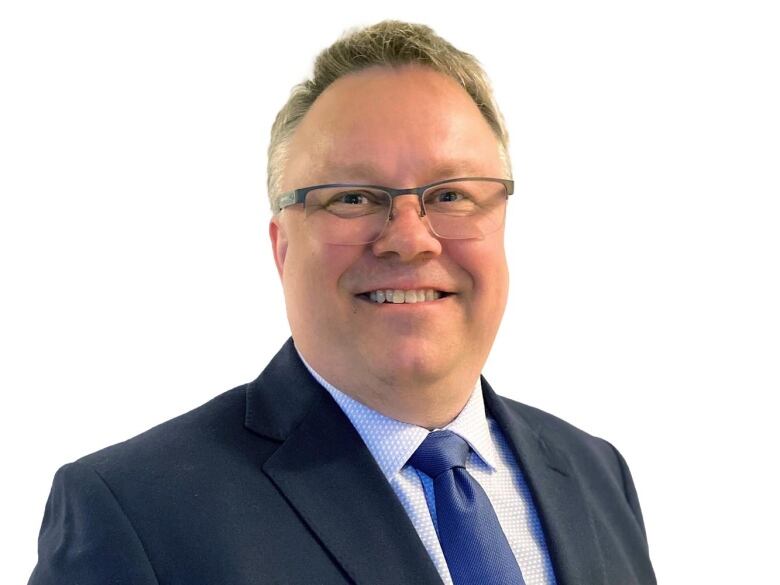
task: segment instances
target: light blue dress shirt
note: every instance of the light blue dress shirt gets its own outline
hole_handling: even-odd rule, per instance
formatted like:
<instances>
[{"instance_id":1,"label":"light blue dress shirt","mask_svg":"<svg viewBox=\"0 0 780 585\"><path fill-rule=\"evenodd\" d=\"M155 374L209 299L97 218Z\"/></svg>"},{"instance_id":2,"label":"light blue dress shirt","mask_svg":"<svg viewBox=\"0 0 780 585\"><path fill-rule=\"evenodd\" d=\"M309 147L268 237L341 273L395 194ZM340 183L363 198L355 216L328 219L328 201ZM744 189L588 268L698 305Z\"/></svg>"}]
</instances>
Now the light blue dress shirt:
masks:
<instances>
[{"instance_id":1,"label":"light blue dress shirt","mask_svg":"<svg viewBox=\"0 0 780 585\"><path fill-rule=\"evenodd\" d=\"M457 434L469 443L472 450L465 469L482 485L491 502L527 585L555 585L555 580L540 521L534 506L529 489L505 439L496 422L486 417L481 386L478 382L467 404L458 416L444 428ZM402 504L445 585L453 584L436 532L435 505L432 480L428 476L405 464L429 433L427 429L387 417L352 398L331 385L301 359L314 377L331 395L349 419L361 437Z\"/></svg>"}]
</instances>

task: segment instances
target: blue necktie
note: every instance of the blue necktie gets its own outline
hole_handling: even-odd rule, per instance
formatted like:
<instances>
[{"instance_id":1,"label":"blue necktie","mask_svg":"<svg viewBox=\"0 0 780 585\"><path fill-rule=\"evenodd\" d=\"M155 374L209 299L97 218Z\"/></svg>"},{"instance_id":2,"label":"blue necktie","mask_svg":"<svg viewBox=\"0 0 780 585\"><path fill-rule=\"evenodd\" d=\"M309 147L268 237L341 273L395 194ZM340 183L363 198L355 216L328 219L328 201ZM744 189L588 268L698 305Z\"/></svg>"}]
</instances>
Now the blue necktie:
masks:
<instances>
[{"instance_id":1,"label":"blue necktie","mask_svg":"<svg viewBox=\"0 0 780 585\"><path fill-rule=\"evenodd\" d=\"M433 479L435 504L439 540L453 581L457 585L524 585L522 574L488 497L480 485L466 470L464 466L470 450L469 445L461 438L450 431L436 431L430 433L409 460L409 464Z\"/></svg>"}]
</instances>

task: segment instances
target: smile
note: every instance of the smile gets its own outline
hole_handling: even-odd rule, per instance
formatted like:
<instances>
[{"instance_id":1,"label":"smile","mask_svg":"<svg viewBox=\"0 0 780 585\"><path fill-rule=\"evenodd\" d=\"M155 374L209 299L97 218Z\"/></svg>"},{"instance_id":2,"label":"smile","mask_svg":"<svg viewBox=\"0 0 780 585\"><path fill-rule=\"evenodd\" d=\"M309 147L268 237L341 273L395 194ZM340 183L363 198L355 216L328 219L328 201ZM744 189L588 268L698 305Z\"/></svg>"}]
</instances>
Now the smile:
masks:
<instances>
[{"instance_id":1,"label":"smile","mask_svg":"<svg viewBox=\"0 0 780 585\"><path fill-rule=\"evenodd\" d=\"M358 295L375 303L409 304L434 301L449 295L448 293L432 289L418 289L414 290L392 289L373 290L372 291Z\"/></svg>"}]
</instances>

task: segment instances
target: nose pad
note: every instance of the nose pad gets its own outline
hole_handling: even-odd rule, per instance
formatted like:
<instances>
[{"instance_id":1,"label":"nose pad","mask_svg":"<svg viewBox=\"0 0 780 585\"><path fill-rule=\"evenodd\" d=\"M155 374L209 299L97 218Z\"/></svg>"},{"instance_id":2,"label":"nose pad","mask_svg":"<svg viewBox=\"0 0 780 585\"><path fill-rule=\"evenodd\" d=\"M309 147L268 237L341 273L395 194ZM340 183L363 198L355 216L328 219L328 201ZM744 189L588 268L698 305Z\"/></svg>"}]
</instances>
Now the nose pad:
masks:
<instances>
[{"instance_id":1,"label":"nose pad","mask_svg":"<svg viewBox=\"0 0 780 585\"><path fill-rule=\"evenodd\" d=\"M383 231L373 245L374 254L381 255L392 253L398 256L404 261L408 261L418 257L422 254L430 254L437 255L441 253L441 244L432 229L428 219L424 214L417 195L412 194L395 197L392 213L385 225Z\"/></svg>"},{"instance_id":2,"label":"nose pad","mask_svg":"<svg viewBox=\"0 0 780 585\"><path fill-rule=\"evenodd\" d=\"M389 216L384 230L384 234L393 229L393 226L397 226L399 221L403 221L404 215L412 211L416 201L416 207L413 212L417 219L421 222L430 236L436 236L423 207L421 198L415 194L409 194L407 195L402 195L393 199ZM399 201L403 199L405 200L399 207Z\"/></svg>"},{"instance_id":3,"label":"nose pad","mask_svg":"<svg viewBox=\"0 0 780 585\"><path fill-rule=\"evenodd\" d=\"M403 198L412 197L417 200L418 204L417 213L416 211L418 217L421 218L426 215L422 200L418 195L414 194L409 194L396 197L391 201L391 206L390 213L388 219L391 222L394 218L395 214L398 207L398 201Z\"/></svg>"}]
</instances>

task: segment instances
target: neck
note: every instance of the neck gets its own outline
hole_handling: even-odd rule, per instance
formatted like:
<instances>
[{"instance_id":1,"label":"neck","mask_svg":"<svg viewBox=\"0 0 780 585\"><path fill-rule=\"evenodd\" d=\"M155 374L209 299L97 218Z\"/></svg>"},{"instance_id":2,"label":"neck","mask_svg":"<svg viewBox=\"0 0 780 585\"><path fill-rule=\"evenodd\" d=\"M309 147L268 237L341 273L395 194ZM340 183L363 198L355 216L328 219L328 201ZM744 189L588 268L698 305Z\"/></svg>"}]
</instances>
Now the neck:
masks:
<instances>
[{"instance_id":1,"label":"neck","mask_svg":"<svg viewBox=\"0 0 780 585\"><path fill-rule=\"evenodd\" d=\"M368 372L355 373L354 368L347 376L341 375L339 370L308 356L301 355L304 361L327 382L339 390L372 409L388 417L431 430L444 427L457 417L468 401L479 378L479 370L470 372L463 368L433 379L427 379L411 376L404 377L395 372L390 376L378 376Z\"/></svg>"}]
</instances>

